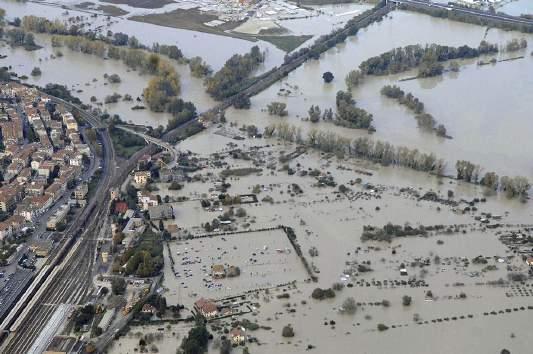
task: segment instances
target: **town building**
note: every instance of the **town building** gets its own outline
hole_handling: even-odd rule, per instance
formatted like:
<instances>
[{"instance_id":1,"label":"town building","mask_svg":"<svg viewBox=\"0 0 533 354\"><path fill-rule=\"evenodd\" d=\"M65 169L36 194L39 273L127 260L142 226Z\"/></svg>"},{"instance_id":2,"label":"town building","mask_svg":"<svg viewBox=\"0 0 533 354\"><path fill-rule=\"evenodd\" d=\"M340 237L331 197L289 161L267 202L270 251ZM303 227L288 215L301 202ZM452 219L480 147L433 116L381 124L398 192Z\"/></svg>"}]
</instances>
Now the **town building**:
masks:
<instances>
[{"instance_id":1,"label":"town building","mask_svg":"<svg viewBox=\"0 0 533 354\"><path fill-rule=\"evenodd\" d=\"M149 181L151 177L151 172L149 171L138 171L134 172L134 181L138 186L142 186L146 185Z\"/></svg>"},{"instance_id":2,"label":"town building","mask_svg":"<svg viewBox=\"0 0 533 354\"><path fill-rule=\"evenodd\" d=\"M194 303L194 307L198 313L202 316L207 319L211 319L217 316L219 312L216 304L213 300L202 298L201 298Z\"/></svg>"}]
</instances>

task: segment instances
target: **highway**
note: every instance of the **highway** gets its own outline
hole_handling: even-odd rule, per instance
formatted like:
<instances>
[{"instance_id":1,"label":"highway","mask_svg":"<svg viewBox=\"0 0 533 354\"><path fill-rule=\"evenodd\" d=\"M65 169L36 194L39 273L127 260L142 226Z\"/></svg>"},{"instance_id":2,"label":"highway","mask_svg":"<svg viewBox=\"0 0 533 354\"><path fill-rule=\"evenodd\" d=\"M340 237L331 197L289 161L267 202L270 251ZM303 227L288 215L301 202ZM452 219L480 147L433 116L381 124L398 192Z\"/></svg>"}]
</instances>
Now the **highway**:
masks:
<instances>
[{"instance_id":1,"label":"highway","mask_svg":"<svg viewBox=\"0 0 533 354\"><path fill-rule=\"evenodd\" d=\"M96 191L81 214L68 228L65 232L64 243L63 247L49 269L53 269L50 274L21 313L14 316L9 328L11 332L2 347L0 347L0 352L8 354L15 354L26 353L45 326L59 304L83 304L87 299L92 286L93 265L96 258L96 247L98 230L104 225L107 220L110 187L115 177L115 153L108 131L97 118L86 112L82 116L88 122L97 128L102 141L103 153L103 169ZM54 97L54 102L63 103L70 109L74 108L70 104ZM76 240L74 247L71 243Z\"/></svg>"},{"instance_id":2,"label":"highway","mask_svg":"<svg viewBox=\"0 0 533 354\"><path fill-rule=\"evenodd\" d=\"M473 15L480 18L484 18L488 19L497 20L510 23L522 24L526 25L533 26L533 20L497 13L490 13L485 11L474 9L457 6L451 6L447 4L441 3L417 0L388 0L388 3L403 4L417 6L417 7L434 8L461 13Z\"/></svg>"}]
</instances>

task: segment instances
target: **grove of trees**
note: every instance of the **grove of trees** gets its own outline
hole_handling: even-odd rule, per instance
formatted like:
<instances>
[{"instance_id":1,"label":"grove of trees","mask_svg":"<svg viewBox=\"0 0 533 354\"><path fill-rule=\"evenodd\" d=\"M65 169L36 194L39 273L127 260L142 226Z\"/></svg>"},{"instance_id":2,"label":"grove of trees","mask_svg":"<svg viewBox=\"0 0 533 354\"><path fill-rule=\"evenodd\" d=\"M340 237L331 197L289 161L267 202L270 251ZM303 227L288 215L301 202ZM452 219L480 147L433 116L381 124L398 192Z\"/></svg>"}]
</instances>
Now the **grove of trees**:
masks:
<instances>
[{"instance_id":1,"label":"grove of trees","mask_svg":"<svg viewBox=\"0 0 533 354\"><path fill-rule=\"evenodd\" d=\"M442 62L454 59L469 58L479 57L481 55L498 53L498 46L482 41L478 47L474 48L467 46L453 47L434 44L425 46L417 45L411 45L390 50L378 56L372 57L362 62L359 67L362 73L366 75L383 75L394 74L406 71L416 67L420 67L419 76L424 77L433 76L441 74L443 70Z\"/></svg>"},{"instance_id":2,"label":"grove of trees","mask_svg":"<svg viewBox=\"0 0 533 354\"><path fill-rule=\"evenodd\" d=\"M233 55L225 64L222 68L211 77L208 77L205 82L206 86L206 90L211 96L217 100L222 100L236 94L244 87L246 87L246 82L251 74L264 60L264 55L260 50L258 46L253 46L249 53L243 55L237 54Z\"/></svg>"},{"instance_id":3,"label":"grove of trees","mask_svg":"<svg viewBox=\"0 0 533 354\"><path fill-rule=\"evenodd\" d=\"M288 112L286 108L287 107L286 103L278 102L271 102L271 103L267 105L267 107L269 115L276 115L281 117L285 116L289 113Z\"/></svg>"}]
</instances>

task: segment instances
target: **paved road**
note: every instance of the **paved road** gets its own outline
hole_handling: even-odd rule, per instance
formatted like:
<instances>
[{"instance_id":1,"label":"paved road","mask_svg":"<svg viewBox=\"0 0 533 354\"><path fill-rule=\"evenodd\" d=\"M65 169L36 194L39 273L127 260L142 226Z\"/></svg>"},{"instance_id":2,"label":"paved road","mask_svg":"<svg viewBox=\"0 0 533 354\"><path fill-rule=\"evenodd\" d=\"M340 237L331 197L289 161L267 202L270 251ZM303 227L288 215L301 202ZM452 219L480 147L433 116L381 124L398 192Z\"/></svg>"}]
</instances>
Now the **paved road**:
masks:
<instances>
[{"instance_id":1,"label":"paved road","mask_svg":"<svg viewBox=\"0 0 533 354\"><path fill-rule=\"evenodd\" d=\"M120 129L129 133L142 137L146 141L153 144L161 147L170 153L172 158L172 164L176 163L177 155L178 153L173 145L167 142L140 132L136 130L126 126L122 125L117 125L116 128Z\"/></svg>"},{"instance_id":2,"label":"paved road","mask_svg":"<svg viewBox=\"0 0 533 354\"><path fill-rule=\"evenodd\" d=\"M412 5L420 7L433 8L443 9L444 10L473 15L482 18L498 20L505 22L512 23L528 25L533 26L533 20L503 14L499 13L491 13L484 11L475 9L467 8L456 6L451 6L447 4L441 3L434 3L429 1L411 0L388 0L389 3L404 4Z\"/></svg>"}]
</instances>

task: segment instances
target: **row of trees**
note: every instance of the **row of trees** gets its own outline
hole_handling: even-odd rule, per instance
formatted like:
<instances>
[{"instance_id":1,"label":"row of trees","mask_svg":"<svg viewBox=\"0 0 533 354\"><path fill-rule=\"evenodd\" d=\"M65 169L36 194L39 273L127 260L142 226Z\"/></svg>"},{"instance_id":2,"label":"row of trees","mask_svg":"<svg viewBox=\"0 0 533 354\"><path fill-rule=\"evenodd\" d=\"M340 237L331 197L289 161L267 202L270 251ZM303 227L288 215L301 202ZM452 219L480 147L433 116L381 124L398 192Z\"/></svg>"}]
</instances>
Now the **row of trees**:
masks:
<instances>
[{"instance_id":1,"label":"row of trees","mask_svg":"<svg viewBox=\"0 0 533 354\"><path fill-rule=\"evenodd\" d=\"M511 177L507 176L502 176L501 178L494 172L486 172L482 177L482 169L479 165L463 160L456 161L457 178L472 183L479 183L491 190L497 191L498 190L505 192L508 197L513 198L513 197L526 198L529 190L531 186L529 181L526 177L520 176Z\"/></svg>"},{"instance_id":2,"label":"row of trees","mask_svg":"<svg viewBox=\"0 0 533 354\"><path fill-rule=\"evenodd\" d=\"M7 31L6 33L9 44L15 47L17 46L21 46L28 50L34 50L40 48L35 42L35 38L33 33L27 32L21 29L14 28Z\"/></svg>"},{"instance_id":3,"label":"row of trees","mask_svg":"<svg viewBox=\"0 0 533 354\"><path fill-rule=\"evenodd\" d=\"M332 132L319 131L315 129L311 130L305 138L301 129L284 122L280 122L265 127L264 137L276 137L285 141L306 145L324 152L335 153L339 156L345 156L359 158L386 165L395 165L409 168L414 170L434 173L442 176L445 165L444 160L438 158L432 153L424 153L416 149L412 149L402 146L396 147L389 143L371 139L367 137L359 137L352 140L338 135ZM515 177L504 176L500 178L493 172L488 172L479 180L481 170L479 166L463 160L459 160L456 165L457 173L457 178L472 183L478 183L492 189L503 191L510 197L518 197L525 198L530 188L530 184L527 178L519 176Z\"/></svg>"},{"instance_id":4,"label":"row of trees","mask_svg":"<svg viewBox=\"0 0 533 354\"><path fill-rule=\"evenodd\" d=\"M480 17L475 14L455 11L449 11L446 9L436 7L420 6L412 4L403 3L399 5L399 9L420 12L434 17L443 18L448 18L448 19L462 22L469 23L491 28L500 28L500 29L517 31L527 33L533 33L533 24L503 21L496 18Z\"/></svg>"},{"instance_id":5,"label":"row of trees","mask_svg":"<svg viewBox=\"0 0 533 354\"><path fill-rule=\"evenodd\" d=\"M211 77L207 78L205 82L206 86L206 90L211 96L217 100L222 100L236 94L244 87L246 87L246 81L254 70L258 68L259 64L264 61L264 55L260 50L258 46L253 46L249 53L243 55L237 54L228 59L223 67Z\"/></svg>"},{"instance_id":6,"label":"row of trees","mask_svg":"<svg viewBox=\"0 0 533 354\"><path fill-rule=\"evenodd\" d=\"M485 54L498 53L498 46L482 41L478 47L474 48L467 46L453 47L434 44L428 45L424 47L420 45L411 45L390 50L378 56L372 57L362 62L359 67L362 73L366 75L383 75L399 73L420 66L421 68L420 77L433 76L442 73L442 65L439 63L454 59L469 58L474 58Z\"/></svg>"},{"instance_id":7,"label":"row of trees","mask_svg":"<svg viewBox=\"0 0 533 354\"><path fill-rule=\"evenodd\" d=\"M320 54L340 43L344 42L347 37L355 35L362 28L375 21L379 21L387 14L387 10L383 10L386 5L386 0L380 0L374 7L356 16L347 22L342 28L334 30L330 33L319 37L312 46L302 48L299 50L285 56L284 63L288 64L303 57L314 59L319 59Z\"/></svg>"},{"instance_id":8,"label":"row of trees","mask_svg":"<svg viewBox=\"0 0 533 354\"><path fill-rule=\"evenodd\" d=\"M447 131L443 124L436 125L438 124L431 114L425 112L424 104L420 100L410 93L406 93L399 87L395 85L386 85L381 90L381 94L389 98L395 99L401 104L407 107L416 114L415 117L419 127L430 130L435 131L438 136L447 137Z\"/></svg>"},{"instance_id":9,"label":"row of trees","mask_svg":"<svg viewBox=\"0 0 533 354\"><path fill-rule=\"evenodd\" d=\"M348 138L340 136L332 132L326 132L313 129L308 133L307 137L303 137L301 130L284 122L280 122L266 127L264 134L267 137L275 136L282 140L306 145L328 153L335 153L339 156L345 156L365 159L385 165L396 165L410 168L416 170L442 174L445 165L443 160L439 159L433 154L422 153L417 149L410 149L406 147L396 147L387 142L378 141L373 140L368 137L359 137L352 140Z\"/></svg>"}]
</instances>

